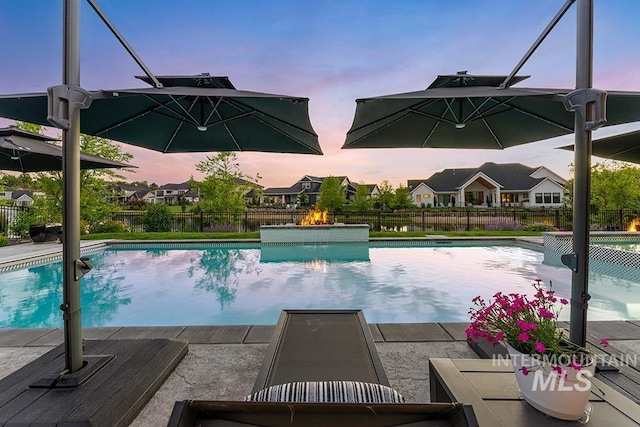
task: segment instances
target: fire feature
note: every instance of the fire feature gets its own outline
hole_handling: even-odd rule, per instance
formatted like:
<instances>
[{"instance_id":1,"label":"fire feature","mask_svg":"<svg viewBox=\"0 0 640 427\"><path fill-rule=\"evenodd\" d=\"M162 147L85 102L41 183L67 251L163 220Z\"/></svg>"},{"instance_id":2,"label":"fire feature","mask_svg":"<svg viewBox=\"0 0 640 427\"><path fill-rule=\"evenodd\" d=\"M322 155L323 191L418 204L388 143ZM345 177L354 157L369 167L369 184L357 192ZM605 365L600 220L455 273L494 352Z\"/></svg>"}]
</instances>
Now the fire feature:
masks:
<instances>
[{"instance_id":1,"label":"fire feature","mask_svg":"<svg viewBox=\"0 0 640 427\"><path fill-rule=\"evenodd\" d=\"M322 211L314 208L314 209L310 210L306 216L300 221L299 225L302 226L325 225L329 225L330 223L328 219L328 212L326 209Z\"/></svg>"},{"instance_id":2,"label":"fire feature","mask_svg":"<svg viewBox=\"0 0 640 427\"><path fill-rule=\"evenodd\" d=\"M627 230L629 232L637 232L640 227L640 218L634 218L631 222Z\"/></svg>"}]
</instances>

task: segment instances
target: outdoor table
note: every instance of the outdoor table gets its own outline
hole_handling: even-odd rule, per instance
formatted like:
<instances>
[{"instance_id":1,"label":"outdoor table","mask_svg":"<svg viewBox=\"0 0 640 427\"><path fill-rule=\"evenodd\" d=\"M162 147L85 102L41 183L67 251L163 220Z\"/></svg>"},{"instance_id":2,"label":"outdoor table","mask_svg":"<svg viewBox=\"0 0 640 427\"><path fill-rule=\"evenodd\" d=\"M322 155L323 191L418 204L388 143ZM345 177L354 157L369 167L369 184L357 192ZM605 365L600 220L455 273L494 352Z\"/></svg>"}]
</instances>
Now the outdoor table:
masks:
<instances>
[{"instance_id":1,"label":"outdoor table","mask_svg":"<svg viewBox=\"0 0 640 427\"><path fill-rule=\"evenodd\" d=\"M525 402L520 395L511 363L508 359L495 360L489 359L459 359L433 358L429 361L430 393L432 402L459 402L472 405L480 426L538 426L542 425L546 427L576 425L582 425L577 421L564 421L550 417L537 410ZM601 426L611 427L640 426L640 406L596 378L592 378L593 385L590 398L592 409L588 426L596 427Z\"/></svg>"}]
</instances>

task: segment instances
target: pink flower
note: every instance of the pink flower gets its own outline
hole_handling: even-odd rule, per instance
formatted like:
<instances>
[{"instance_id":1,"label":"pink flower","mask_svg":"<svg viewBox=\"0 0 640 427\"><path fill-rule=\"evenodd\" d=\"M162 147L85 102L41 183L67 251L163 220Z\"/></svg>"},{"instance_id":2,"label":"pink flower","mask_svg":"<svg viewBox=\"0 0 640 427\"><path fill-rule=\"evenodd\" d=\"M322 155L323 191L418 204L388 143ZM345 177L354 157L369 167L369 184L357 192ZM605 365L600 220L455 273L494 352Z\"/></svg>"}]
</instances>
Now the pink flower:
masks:
<instances>
[{"instance_id":1,"label":"pink flower","mask_svg":"<svg viewBox=\"0 0 640 427\"><path fill-rule=\"evenodd\" d=\"M529 372L529 370L525 367L524 366L519 369L522 371L522 372L524 376L528 376Z\"/></svg>"},{"instance_id":2,"label":"pink flower","mask_svg":"<svg viewBox=\"0 0 640 427\"><path fill-rule=\"evenodd\" d=\"M570 363L570 366L575 369L579 371L580 370L581 370L582 365L574 360L573 359Z\"/></svg>"},{"instance_id":3,"label":"pink flower","mask_svg":"<svg viewBox=\"0 0 640 427\"><path fill-rule=\"evenodd\" d=\"M536 342L535 345L535 350L540 353L543 353L546 349L546 347L540 342Z\"/></svg>"},{"instance_id":4,"label":"pink flower","mask_svg":"<svg viewBox=\"0 0 640 427\"><path fill-rule=\"evenodd\" d=\"M560 301L562 305L566 305L568 304L568 300L564 298L563 297Z\"/></svg>"},{"instance_id":5,"label":"pink flower","mask_svg":"<svg viewBox=\"0 0 640 427\"><path fill-rule=\"evenodd\" d=\"M531 330L536 329L536 324L532 322L530 323L525 321L521 319L517 319L519 320L516 320L516 324L520 327L520 329L524 332Z\"/></svg>"},{"instance_id":6,"label":"pink flower","mask_svg":"<svg viewBox=\"0 0 640 427\"><path fill-rule=\"evenodd\" d=\"M540 316L544 318L550 319L554 318L554 314L543 307L539 309L539 312Z\"/></svg>"},{"instance_id":7,"label":"pink flower","mask_svg":"<svg viewBox=\"0 0 640 427\"><path fill-rule=\"evenodd\" d=\"M529 336L526 332L522 332L518 335L518 339L523 342L527 342L529 340Z\"/></svg>"},{"instance_id":8,"label":"pink flower","mask_svg":"<svg viewBox=\"0 0 640 427\"><path fill-rule=\"evenodd\" d=\"M562 368L563 367L558 366L554 366L553 369L553 371L557 372L558 374L562 376L564 372Z\"/></svg>"},{"instance_id":9,"label":"pink flower","mask_svg":"<svg viewBox=\"0 0 640 427\"><path fill-rule=\"evenodd\" d=\"M609 341L605 338L601 338L601 344L606 347L610 345Z\"/></svg>"}]
</instances>

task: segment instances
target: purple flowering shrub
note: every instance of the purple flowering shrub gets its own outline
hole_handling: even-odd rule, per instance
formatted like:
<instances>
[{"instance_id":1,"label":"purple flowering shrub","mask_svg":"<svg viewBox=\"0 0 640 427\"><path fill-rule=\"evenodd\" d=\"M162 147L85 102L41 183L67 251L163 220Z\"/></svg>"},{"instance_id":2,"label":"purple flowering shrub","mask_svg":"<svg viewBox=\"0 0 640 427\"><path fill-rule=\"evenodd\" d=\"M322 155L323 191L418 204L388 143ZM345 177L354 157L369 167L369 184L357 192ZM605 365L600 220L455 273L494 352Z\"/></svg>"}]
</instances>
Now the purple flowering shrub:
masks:
<instances>
[{"instance_id":1,"label":"purple flowering shrub","mask_svg":"<svg viewBox=\"0 0 640 427\"><path fill-rule=\"evenodd\" d=\"M497 220L489 222L485 226L485 231L514 231L523 230L524 226L517 221L507 220Z\"/></svg>"},{"instance_id":2,"label":"purple flowering shrub","mask_svg":"<svg viewBox=\"0 0 640 427\"><path fill-rule=\"evenodd\" d=\"M231 223L218 224L210 223L203 227L203 231L207 233L224 232L239 232L238 228L235 224Z\"/></svg>"}]
</instances>

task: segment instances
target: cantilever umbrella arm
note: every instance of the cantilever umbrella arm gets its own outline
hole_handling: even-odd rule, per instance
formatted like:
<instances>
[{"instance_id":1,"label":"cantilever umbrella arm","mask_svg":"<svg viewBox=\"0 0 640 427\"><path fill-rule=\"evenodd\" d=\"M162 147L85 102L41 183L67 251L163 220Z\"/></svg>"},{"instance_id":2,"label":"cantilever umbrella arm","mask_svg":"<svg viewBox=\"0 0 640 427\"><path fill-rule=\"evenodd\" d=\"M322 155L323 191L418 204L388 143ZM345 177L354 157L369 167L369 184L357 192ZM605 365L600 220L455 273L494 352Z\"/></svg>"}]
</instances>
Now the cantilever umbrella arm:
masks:
<instances>
[{"instance_id":1,"label":"cantilever umbrella arm","mask_svg":"<svg viewBox=\"0 0 640 427\"><path fill-rule=\"evenodd\" d=\"M84 89L78 86L62 85L47 88L48 98L48 113L47 120L54 126L58 128L67 130L71 127L69 119L75 110L89 108L93 99L90 93Z\"/></svg>"}]
</instances>

